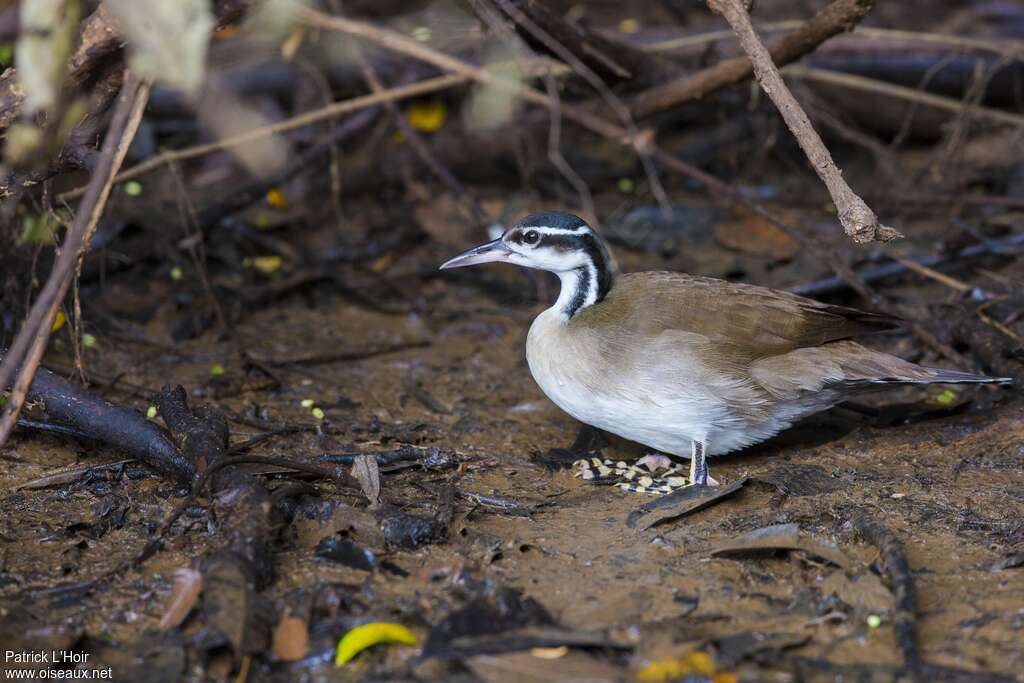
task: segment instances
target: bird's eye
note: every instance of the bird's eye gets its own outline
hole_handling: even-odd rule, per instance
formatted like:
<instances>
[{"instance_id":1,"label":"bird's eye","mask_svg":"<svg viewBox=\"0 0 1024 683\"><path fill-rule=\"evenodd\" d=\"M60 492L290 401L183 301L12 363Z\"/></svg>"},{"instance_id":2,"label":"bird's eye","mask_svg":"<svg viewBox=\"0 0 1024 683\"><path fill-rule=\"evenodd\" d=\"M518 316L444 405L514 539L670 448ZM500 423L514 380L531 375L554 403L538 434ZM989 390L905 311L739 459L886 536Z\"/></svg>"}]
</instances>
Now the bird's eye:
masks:
<instances>
[{"instance_id":1,"label":"bird's eye","mask_svg":"<svg viewBox=\"0 0 1024 683\"><path fill-rule=\"evenodd\" d=\"M535 244L539 241L540 237L539 233L535 230L530 230L523 235L523 239L524 243L529 244Z\"/></svg>"}]
</instances>

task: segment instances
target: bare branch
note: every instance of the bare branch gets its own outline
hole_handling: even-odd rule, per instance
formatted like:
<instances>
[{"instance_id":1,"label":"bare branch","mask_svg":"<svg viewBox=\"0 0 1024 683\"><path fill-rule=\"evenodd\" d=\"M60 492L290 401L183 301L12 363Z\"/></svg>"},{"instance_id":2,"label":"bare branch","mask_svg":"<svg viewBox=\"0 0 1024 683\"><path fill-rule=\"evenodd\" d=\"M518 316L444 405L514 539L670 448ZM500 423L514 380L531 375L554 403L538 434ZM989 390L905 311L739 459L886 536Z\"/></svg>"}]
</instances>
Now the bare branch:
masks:
<instances>
[{"instance_id":1,"label":"bare branch","mask_svg":"<svg viewBox=\"0 0 1024 683\"><path fill-rule=\"evenodd\" d=\"M856 242L887 241L902 235L894 229L880 224L874 212L848 185L807 115L784 82L769 52L757 35L742 0L707 0L709 7L724 17L736 33L742 48L752 63L756 78L772 100L817 173L828 189L835 205L838 217L846 233Z\"/></svg>"},{"instance_id":2,"label":"bare branch","mask_svg":"<svg viewBox=\"0 0 1024 683\"><path fill-rule=\"evenodd\" d=\"M743 56L722 60L713 66L690 75L647 90L632 99L632 113L639 119L692 100L702 98L725 87L738 83L750 77L753 73L750 61ZM783 37L773 45L770 52L775 64L784 65L800 58L833 36L851 30L873 7L875 0L835 0L797 29Z\"/></svg>"},{"instance_id":3,"label":"bare branch","mask_svg":"<svg viewBox=\"0 0 1024 683\"><path fill-rule=\"evenodd\" d=\"M17 371L17 378L0 422L0 445L5 443L13 429L46 347L55 314L71 283L80 254L87 249L111 190L113 179L125 156L141 120L150 91L150 85L129 73L122 91L94 172L87 189L85 198L80 206L49 278L0 366L0 390L6 389Z\"/></svg>"}]
</instances>

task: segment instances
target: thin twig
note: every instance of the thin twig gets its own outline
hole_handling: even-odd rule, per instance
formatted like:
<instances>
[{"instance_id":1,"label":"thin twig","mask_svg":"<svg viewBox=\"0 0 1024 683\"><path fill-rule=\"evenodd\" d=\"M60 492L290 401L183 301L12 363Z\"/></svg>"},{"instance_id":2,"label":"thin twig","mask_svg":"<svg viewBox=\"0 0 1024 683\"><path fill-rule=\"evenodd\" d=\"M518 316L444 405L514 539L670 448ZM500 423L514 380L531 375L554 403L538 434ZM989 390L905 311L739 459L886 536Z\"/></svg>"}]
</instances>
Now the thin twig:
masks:
<instances>
[{"instance_id":1,"label":"thin twig","mask_svg":"<svg viewBox=\"0 0 1024 683\"><path fill-rule=\"evenodd\" d=\"M172 162L178 162L246 144L265 137L307 126L318 122L385 102L411 98L457 86L465 83L470 79L461 75L446 75L394 88L381 93L374 93L346 100L265 126L253 129L237 135L210 143L197 145L179 150L170 150L154 156L118 174L113 180L118 183L139 177ZM87 188L78 188L58 195L58 201L70 201L84 195Z\"/></svg>"},{"instance_id":2,"label":"thin twig","mask_svg":"<svg viewBox=\"0 0 1024 683\"><path fill-rule=\"evenodd\" d=\"M385 107L409 144L420 159L448 189L467 210L474 220L481 226L489 225L491 220L481 206L443 163L434 154L418 132L400 111L394 101L389 100L384 102ZM359 48L355 53L365 80L373 93L387 92L376 70Z\"/></svg>"},{"instance_id":3,"label":"thin twig","mask_svg":"<svg viewBox=\"0 0 1024 683\"><path fill-rule=\"evenodd\" d=\"M1024 41L1003 38L993 39L884 28L857 26L851 32L856 36L893 41L917 42L944 46L952 48L1019 57L1024 55ZM731 28L714 31L668 39L642 45L640 49L653 52L662 52L701 46L711 42L736 37ZM762 33L801 29L805 24L803 20L785 20L757 25L757 30Z\"/></svg>"},{"instance_id":4,"label":"thin twig","mask_svg":"<svg viewBox=\"0 0 1024 683\"><path fill-rule=\"evenodd\" d=\"M925 105L937 109L958 113L963 112L965 116L974 117L1012 126L1024 127L1024 116L1014 113L977 105L966 106L962 101L921 91L917 89L897 85L866 77L799 65L789 65L783 69L784 75L812 81L872 92Z\"/></svg>"},{"instance_id":5,"label":"thin twig","mask_svg":"<svg viewBox=\"0 0 1024 683\"><path fill-rule=\"evenodd\" d=\"M618 97L598 75L549 33L508 0L492 0L512 19L579 75L598 93L604 103L620 122L630 139L639 139L639 132L632 115L625 103ZM661 183L648 150L645 145L633 145L650 184L651 192L661 208L667 213L670 211L670 203Z\"/></svg>"},{"instance_id":6,"label":"thin twig","mask_svg":"<svg viewBox=\"0 0 1024 683\"><path fill-rule=\"evenodd\" d=\"M114 176L121 165L141 120L150 93L150 84L130 72L123 87L84 200L77 213L49 278L0 366L0 391L9 386L17 370L17 378L0 422L0 447L4 444L13 430L28 391L45 350L51 331L52 322L73 278L80 254L87 249L110 193Z\"/></svg>"},{"instance_id":7,"label":"thin twig","mask_svg":"<svg viewBox=\"0 0 1024 683\"><path fill-rule=\"evenodd\" d=\"M886 241L902 236L895 229L880 224L874 212L848 185L807 115L785 84L768 50L758 37L742 0L707 0L709 7L724 17L736 32L741 46L753 65L754 73L762 87L772 100L817 173L828 189L845 232L856 242Z\"/></svg>"},{"instance_id":8,"label":"thin twig","mask_svg":"<svg viewBox=\"0 0 1024 683\"><path fill-rule=\"evenodd\" d=\"M713 193L726 198L764 218L821 255L837 274L855 290L871 302L879 298L836 255L826 248L807 230L798 229L784 221L762 205L749 199L727 183L663 150L650 138L635 139L624 128L582 108L561 103L561 111L564 117L603 137L629 147L645 145L652 158L674 173L693 179L704 185ZM394 32L363 22L324 14L307 8L302 14L306 21L312 25L338 31L374 42L391 50L415 57L478 82L490 84L517 94L526 100L552 110L557 106L548 95L534 88L473 65Z\"/></svg>"}]
</instances>

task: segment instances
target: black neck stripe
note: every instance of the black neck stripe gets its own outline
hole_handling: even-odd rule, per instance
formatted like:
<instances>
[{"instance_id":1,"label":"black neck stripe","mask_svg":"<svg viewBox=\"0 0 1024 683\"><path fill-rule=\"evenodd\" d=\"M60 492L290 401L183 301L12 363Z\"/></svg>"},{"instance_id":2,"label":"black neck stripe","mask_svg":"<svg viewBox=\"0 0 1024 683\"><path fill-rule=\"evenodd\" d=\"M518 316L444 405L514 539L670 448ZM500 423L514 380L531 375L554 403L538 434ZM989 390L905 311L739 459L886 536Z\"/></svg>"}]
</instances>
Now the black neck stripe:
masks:
<instances>
[{"instance_id":1,"label":"black neck stripe","mask_svg":"<svg viewBox=\"0 0 1024 683\"><path fill-rule=\"evenodd\" d=\"M599 303L604 299L612 287L613 279L608 252L601 241L592 232L586 231L579 234L543 235L542 244L560 250L582 251L587 261L578 269L577 288L565 313L567 317L571 317L586 304L592 292L596 295L592 303Z\"/></svg>"}]
</instances>

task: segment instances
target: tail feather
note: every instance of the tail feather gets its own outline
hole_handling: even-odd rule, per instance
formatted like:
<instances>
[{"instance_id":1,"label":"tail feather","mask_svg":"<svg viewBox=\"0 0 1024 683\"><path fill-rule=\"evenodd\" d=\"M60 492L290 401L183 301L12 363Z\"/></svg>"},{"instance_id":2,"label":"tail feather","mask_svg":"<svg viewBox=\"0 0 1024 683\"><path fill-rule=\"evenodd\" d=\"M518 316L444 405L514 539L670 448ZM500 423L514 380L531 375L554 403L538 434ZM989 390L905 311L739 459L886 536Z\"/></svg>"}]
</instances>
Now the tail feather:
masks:
<instances>
[{"instance_id":1,"label":"tail feather","mask_svg":"<svg viewBox=\"0 0 1024 683\"><path fill-rule=\"evenodd\" d=\"M923 380L924 383L949 383L953 384L964 383L1007 384L1011 384L1015 379L1008 377L991 377L953 370L927 367L925 369L934 374L934 377ZM920 383L922 380L915 380Z\"/></svg>"}]
</instances>

